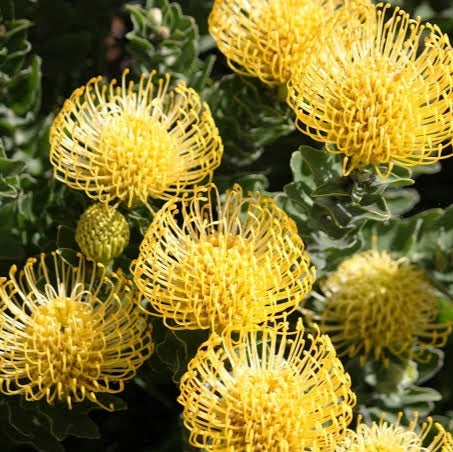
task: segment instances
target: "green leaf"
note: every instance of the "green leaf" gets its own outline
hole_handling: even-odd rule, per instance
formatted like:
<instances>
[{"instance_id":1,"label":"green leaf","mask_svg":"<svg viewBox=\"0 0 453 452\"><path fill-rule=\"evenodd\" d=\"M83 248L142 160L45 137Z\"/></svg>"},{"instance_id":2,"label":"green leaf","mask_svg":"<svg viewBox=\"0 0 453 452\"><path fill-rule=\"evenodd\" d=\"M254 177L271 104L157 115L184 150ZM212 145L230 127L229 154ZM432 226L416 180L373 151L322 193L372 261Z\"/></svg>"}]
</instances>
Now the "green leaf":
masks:
<instances>
[{"instance_id":1,"label":"green leaf","mask_svg":"<svg viewBox=\"0 0 453 452\"><path fill-rule=\"evenodd\" d=\"M133 69L137 74L148 73L154 68L161 73L169 72L178 78L189 80L198 64L198 29L194 19L183 14L179 5L175 3L170 3L166 0L147 0L145 7L127 3L126 10L130 16L133 28L126 36L128 40L127 48L134 62ZM162 21L156 20L156 15L152 13L154 9L160 10Z\"/></svg>"},{"instance_id":2,"label":"green leaf","mask_svg":"<svg viewBox=\"0 0 453 452\"><path fill-rule=\"evenodd\" d=\"M222 167L232 173L253 163L262 155L265 146L269 146L281 137L286 136L294 130L293 118L286 104L278 98L278 92L274 89L266 88L258 81L234 74L223 77L212 85L202 94L210 107L216 124L219 129L225 149L222 161Z\"/></svg>"},{"instance_id":3,"label":"green leaf","mask_svg":"<svg viewBox=\"0 0 453 452\"><path fill-rule=\"evenodd\" d=\"M153 335L153 340L156 344L154 353L149 360L150 378L150 382L157 382L168 381L169 377L175 382L179 382L182 375L186 372L188 363L194 356L199 346L209 337L209 330L172 330L166 327L161 319L157 317L152 317Z\"/></svg>"},{"instance_id":4,"label":"green leaf","mask_svg":"<svg viewBox=\"0 0 453 452\"><path fill-rule=\"evenodd\" d=\"M75 239L75 231L74 229L64 225L58 226L57 238L56 243L58 248L65 249L69 249L73 250L78 249L78 245Z\"/></svg>"},{"instance_id":5,"label":"green leaf","mask_svg":"<svg viewBox=\"0 0 453 452\"><path fill-rule=\"evenodd\" d=\"M15 76L14 80L9 84L8 89L13 100L11 103L11 108L17 115L22 116L33 111L35 114L40 104L41 65L40 57L34 56L32 60L31 64L28 68L23 70Z\"/></svg>"},{"instance_id":6,"label":"green leaf","mask_svg":"<svg viewBox=\"0 0 453 452\"><path fill-rule=\"evenodd\" d=\"M299 162L300 166L299 171L303 174L309 175L313 178L314 188L326 183L327 181L339 183L342 178L342 169L340 159L335 155L329 153L324 149L317 149L307 146L301 146L297 152L299 152L301 158ZM297 180L297 177L293 172L294 180ZM304 168L305 164L308 168Z\"/></svg>"},{"instance_id":7,"label":"green leaf","mask_svg":"<svg viewBox=\"0 0 453 452\"><path fill-rule=\"evenodd\" d=\"M94 439L100 437L99 431L97 425L88 417L88 413L93 410L93 405L84 403L76 404L71 411L65 404L61 403L50 405L45 402L22 402L21 404L24 409L31 404L36 405L32 408L39 412L51 434L57 441L61 441L70 435L82 438L87 438Z\"/></svg>"},{"instance_id":8,"label":"green leaf","mask_svg":"<svg viewBox=\"0 0 453 452\"><path fill-rule=\"evenodd\" d=\"M9 396L6 402L6 407L8 411L8 426L4 426L4 432L15 444L25 444L29 445L39 452L65 452L64 448L59 441L55 439L45 427L42 417L34 408L33 403L26 405L22 405L21 398Z\"/></svg>"},{"instance_id":9,"label":"green leaf","mask_svg":"<svg viewBox=\"0 0 453 452\"><path fill-rule=\"evenodd\" d=\"M414 411L418 411L422 416L429 407L433 407L433 402L437 402L442 398L439 392L432 388L415 386L412 386L404 393L400 395L399 399L404 406ZM394 407L398 408L398 404Z\"/></svg>"},{"instance_id":10,"label":"green leaf","mask_svg":"<svg viewBox=\"0 0 453 452\"><path fill-rule=\"evenodd\" d=\"M402 189L393 191L389 190L386 194L386 201L393 216L402 215L410 211L420 200L420 196L416 190L410 189Z\"/></svg>"},{"instance_id":11,"label":"green leaf","mask_svg":"<svg viewBox=\"0 0 453 452\"><path fill-rule=\"evenodd\" d=\"M17 238L12 235L11 231L0 228L0 261L21 261L24 257L24 250L21 244Z\"/></svg>"},{"instance_id":12,"label":"green leaf","mask_svg":"<svg viewBox=\"0 0 453 452\"><path fill-rule=\"evenodd\" d=\"M424 354L420 356L420 360L417 364L418 377L416 382L419 386L424 383L430 379L439 372L442 368L444 364L444 352L441 350L433 348L427 348Z\"/></svg>"},{"instance_id":13,"label":"green leaf","mask_svg":"<svg viewBox=\"0 0 453 452\"><path fill-rule=\"evenodd\" d=\"M25 162L6 158L0 157L0 173L1 177L8 177L16 175L21 173L25 166Z\"/></svg>"},{"instance_id":14,"label":"green leaf","mask_svg":"<svg viewBox=\"0 0 453 452\"><path fill-rule=\"evenodd\" d=\"M240 172L230 175L226 176L222 175L215 176L214 180L220 192L224 192L228 189L232 188L234 184L238 184L243 188L244 193L260 191L260 192L264 192L268 185L268 181L265 175L259 174L253 174Z\"/></svg>"},{"instance_id":15,"label":"green leaf","mask_svg":"<svg viewBox=\"0 0 453 452\"><path fill-rule=\"evenodd\" d=\"M317 230L321 230L334 239L340 239L344 236L359 232L367 221L385 222L391 218L392 212L388 205L386 197L388 193L392 208L400 213L408 207L402 207L402 198L408 205L417 195L412 192L403 192L399 189L394 188L412 183L412 179L404 179L409 174L407 170L397 167L388 179L381 179L368 170L361 171L357 170L347 177L342 176L341 156L330 153L323 149L319 150L306 146L301 146L292 156L290 164L294 181L285 186L286 195L292 200L294 209L299 209L307 219L308 228L315 234ZM400 204L396 204L399 198Z\"/></svg>"},{"instance_id":16,"label":"green leaf","mask_svg":"<svg viewBox=\"0 0 453 452\"><path fill-rule=\"evenodd\" d=\"M440 312L439 313L438 322L441 323L453 322L453 303L451 299L442 298L438 298Z\"/></svg>"},{"instance_id":17,"label":"green leaf","mask_svg":"<svg viewBox=\"0 0 453 452\"><path fill-rule=\"evenodd\" d=\"M2 177L0 177L0 197L7 198L16 199L18 195L19 190L17 186L17 181L15 178L6 180Z\"/></svg>"}]
</instances>

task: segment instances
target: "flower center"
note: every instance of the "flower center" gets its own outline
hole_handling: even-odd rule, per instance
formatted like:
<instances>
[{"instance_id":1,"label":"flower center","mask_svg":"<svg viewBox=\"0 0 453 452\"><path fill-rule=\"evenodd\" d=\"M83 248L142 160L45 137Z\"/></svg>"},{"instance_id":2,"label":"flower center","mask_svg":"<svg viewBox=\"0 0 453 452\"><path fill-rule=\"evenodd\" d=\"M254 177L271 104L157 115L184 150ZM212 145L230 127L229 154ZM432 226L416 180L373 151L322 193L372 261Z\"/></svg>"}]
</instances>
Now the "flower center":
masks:
<instances>
[{"instance_id":1,"label":"flower center","mask_svg":"<svg viewBox=\"0 0 453 452\"><path fill-rule=\"evenodd\" d=\"M392 259L387 253L365 252L343 262L334 274L329 277L324 287L328 294L327 303L322 315L322 327L325 332L334 334L332 341L349 342L356 345L350 350L351 356L360 351L366 354L373 349L376 360L389 350L393 353L401 353L412 346L415 336L430 329L429 325L437 319L438 307L433 289L421 271L409 264Z\"/></svg>"},{"instance_id":2,"label":"flower center","mask_svg":"<svg viewBox=\"0 0 453 452\"><path fill-rule=\"evenodd\" d=\"M300 395L303 395L303 386L300 380L288 366L276 369L252 369L248 368L240 375L235 375L236 383L231 392L234 405L225 401L227 417L226 422L226 437L230 437L239 450L252 450L258 452L265 452L274 450L303 451L304 446L301 442L301 431L305 428L303 416L304 408L300 404Z\"/></svg>"},{"instance_id":3,"label":"flower center","mask_svg":"<svg viewBox=\"0 0 453 452\"><path fill-rule=\"evenodd\" d=\"M113 187L121 187L129 194L122 196L145 198L150 194L155 197L160 194L173 184L177 183L182 170L176 141L161 122L147 113L142 111L130 112L126 110L118 113L112 112L105 116L99 138L101 154L105 160L104 166L111 176L111 183Z\"/></svg>"},{"instance_id":4,"label":"flower center","mask_svg":"<svg viewBox=\"0 0 453 452\"><path fill-rule=\"evenodd\" d=\"M87 303L73 300L69 298L56 298L37 308L32 314L30 322L25 330L24 352L30 365L28 376L32 382L40 386L52 388L52 392L57 394L60 400L77 391L77 388L84 386L91 389L94 381L100 376L100 366L104 344L103 335L99 335L96 326L101 320L93 311L92 307Z\"/></svg>"},{"instance_id":5,"label":"flower center","mask_svg":"<svg viewBox=\"0 0 453 452\"><path fill-rule=\"evenodd\" d=\"M179 264L182 273L180 277L183 281L183 289L193 311L207 323L213 322L220 327L232 322L236 324L258 323L264 320L266 316L263 301L266 296L266 289L273 283L272 267L264 262L259 263L254 252L253 243L247 243L242 236L229 236L217 232L201 242L191 242L188 247L186 256Z\"/></svg>"},{"instance_id":6,"label":"flower center","mask_svg":"<svg viewBox=\"0 0 453 452\"><path fill-rule=\"evenodd\" d=\"M370 429L365 430L366 433L363 436L364 443L354 444L348 448L348 451L353 452L422 452L428 449L423 448L419 436L412 431L406 431L402 428L384 423L382 426L374 426Z\"/></svg>"},{"instance_id":7,"label":"flower center","mask_svg":"<svg viewBox=\"0 0 453 452\"><path fill-rule=\"evenodd\" d=\"M420 122L417 112L425 101L418 98L416 93L420 91L418 87L424 81L417 78L413 62L393 62L388 59L371 56L359 59L346 67L341 88L337 97L333 99L330 107L326 111L332 115L331 121L336 125L329 133L329 141L335 143L338 149L351 157L354 166L389 162L391 155L403 155L407 146L423 148L425 138L417 135Z\"/></svg>"}]
</instances>

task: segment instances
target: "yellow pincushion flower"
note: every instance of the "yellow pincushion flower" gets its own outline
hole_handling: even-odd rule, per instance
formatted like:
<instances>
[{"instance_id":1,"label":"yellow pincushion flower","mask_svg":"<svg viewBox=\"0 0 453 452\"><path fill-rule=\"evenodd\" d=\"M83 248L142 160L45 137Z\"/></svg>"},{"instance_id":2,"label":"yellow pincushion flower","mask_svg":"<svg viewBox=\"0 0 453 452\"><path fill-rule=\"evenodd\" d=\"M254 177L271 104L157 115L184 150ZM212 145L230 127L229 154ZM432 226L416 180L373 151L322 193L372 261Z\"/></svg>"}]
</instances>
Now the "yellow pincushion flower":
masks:
<instances>
[{"instance_id":1,"label":"yellow pincushion flower","mask_svg":"<svg viewBox=\"0 0 453 452\"><path fill-rule=\"evenodd\" d=\"M296 331L288 331L288 323L243 329L237 334L227 327L221 335L213 334L199 349L196 355L189 363L188 370L181 380L179 401L184 407L184 424L190 430L190 443L207 451L240 452L296 452L322 450L331 450L336 441L341 440L352 417L352 408L355 404L355 397L350 388L351 383L328 337L318 334L304 338L302 323L298 322Z\"/></svg>"},{"instance_id":2,"label":"yellow pincushion flower","mask_svg":"<svg viewBox=\"0 0 453 452\"><path fill-rule=\"evenodd\" d=\"M161 316L169 328L216 329L220 330L229 325L239 326L259 323L269 318L281 318L285 312L294 310L310 290L314 280L314 273L295 224L271 199L262 199L258 193L244 197L241 188L237 185L227 192L223 206L215 185L207 191L201 187L194 199L183 203L180 213L174 202L167 203L156 215L140 247L140 252L134 268L134 281L150 303L156 314ZM181 222L175 216L178 212L181 217Z\"/></svg>"},{"instance_id":3,"label":"yellow pincushion flower","mask_svg":"<svg viewBox=\"0 0 453 452\"><path fill-rule=\"evenodd\" d=\"M356 169L372 164L380 176L387 178L394 164L409 166L432 164L452 154L442 155L442 150L452 142L453 133L453 52L447 36L434 25L421 23L419 18L413 19L405 12L397 8L389 15L390 5L380 4L350 18L349 26L337 26L318 36L303 62L295 71L289 84L288 102L297 115L296 125L300 130L316 140L325 143L328 152L344 154L343 171L346 176Z\"/></svg>"},{"instance_id":4,"label":"yellow pincushion flower","mask_svg":"<svg viewBox=\"0 0 453 452\"><path fill-rule=\"evenodd\" d=\"M23 394L28 401L46 400L50 405L61 400L71 409L74 402L80 402L87 399L107 409L113 409L113 406L105 406L96 398L97 393L118 393L124 389L124 382L134 377L137 370L152 353L154 346L151 339L151 333L135 298L133 285L120 273L110 273L107 278L103 267L85 259L79 254L78 266L72 267L53 252L50 256L42 255L39 260L30 258L19 275L15 266L11 268L10 279L0 278L0 394Z\"/></svg>"},{"instance_id":5,"label":"yellow pincushion flower","mask_svg":"<svg viewBox=\"0 0 453 452\"><path fill-rule=\"evenodd\" d=\"M270 85L286 83L290 77L293 66L297 64L305 51L309 42L316 37L317 30L321 25L326 26L338 8L347 5L364 2L344 0L250 0L246 2L239 0L215 0L209 19L209 30L220 50L224 53L231 68L242 75L258 77L265 83Z\"/></svg>"},{"instance_id":6,"label":"yellow pincushion flower","mask_svg":"<svg viewBox=\"0 0 453 452\"><path fill-rule=\"evenodd\" d=\"M112 260L120 255L129 242L130 232L127 221L123 215L115 208L101 203L97 203L89 207L81 216L77 223L75 238L80 248L85 255L90 258L107 266Z\"/></svg>"},{"instance_id":7,"label":"yellow pincushion flower","mask_svg":"<svg viewBox=\"0 0 453 452\"><path fill-rule=\"evenodd\" d=\"M415 413L415 419L411 421L408 427L403 427L400 423L403 413L399 413L397 420L394 424L384 420L385 416L382 416L378 423L374 422L370 427L359 421L356 431L348 430L345 439L336 446L335 452L448 452L449 442L451 445L451 435L445 431L440 424L436 424L436 427L439 432L433 439L430 444L424 447L424 440L430 432L433 424L432 418L428 418L418 429L417 421L419 416Z\"/></svg>"},{"instance_id":8,"label":"yellow pincushion flower","mask_svg":"<svg viewBox=\"0 0 453 452\"><path fill-rule=\"evenodd\" d=\"M321 318L321 330L329 334L339 353L351 357L359 356L362 364L371 356L387 365L390 355L402 359L411 358L420 359L428 347L440 347L444 345L451 330L451 323L443 324L436 323L439 313L438 294L422 271L404 259L395 260L386 251L369 250L346 259L321 285L326 298Z\"/></svg>"},{"instance_id":9,"label":"yellow pincushion flower","mask_svg":"<svg viewBox=\"0 0 453 452\"><path fill-rule=\"evenodd\" d=\"M207 104L202 103L198 94L181 81L173 90L169 90L169 75L162 79L154 80L154 73L141 77L138 87L126 80L127 70L123 73L122 86L118 87L115 80L108 85L103 84L101 77L91 79L86 86L75 90L55 119L50 132L50 160L54 167L54 177L75 189L83 190L91 197L103 203L124 202L129 207L138 200L146 203L149 197L167 200L192 192L195 185L211 179L213 170L219 165L223 149L222 143Z\"/></svg>"},{"instance_id":10,"label":"yellow pincushion flower","mask_svg":"<svg viewBox=\"0 0 453 452\"><path fill-rule=\"evenodd\" d=\"M451 433L450 432L446 432L444 428L439 424L436 426L443 435L442 445L441 452L453 452L453 437Z\"/></svg>"}]
</instances>

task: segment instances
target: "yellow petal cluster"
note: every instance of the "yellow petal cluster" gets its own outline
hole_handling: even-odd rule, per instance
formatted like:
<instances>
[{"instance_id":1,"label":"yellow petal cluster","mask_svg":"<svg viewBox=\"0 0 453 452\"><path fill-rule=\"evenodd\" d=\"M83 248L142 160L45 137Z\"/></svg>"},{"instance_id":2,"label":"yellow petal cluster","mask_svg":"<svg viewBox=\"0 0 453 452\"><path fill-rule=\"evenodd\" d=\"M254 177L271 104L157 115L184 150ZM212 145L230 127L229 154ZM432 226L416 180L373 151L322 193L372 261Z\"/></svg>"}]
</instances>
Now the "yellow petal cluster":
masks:
<instances>
[{"instance_id":1,"label":"yellow petal cluster","mask_svg":"<svg viewBox=\"0 0 453 452\"><path fill-rule=\"evenodd\" d=\"M21 272L14 265L11 269L9 279L0 278L0 394L23 394L28 401L46 400L49 405L61 401L71 408L74 403L87 399L110 411L114 407L103 405L97 398L97 393L117 393L123 390L125 381L134 377L138 368L152 353L154 346L152 342L150 329L138 305L133 285L120 273L111 272L107 278L103 267L85 259L79 254L77 266L71 266L56 254L41 255L40 259L30 258Z\"/></svg>"},{"instance_id":2,"label":"yellow petal cluster","mask_svg":"<svg viewBox=\"0 0 453 452\"><path fill-rule=\"evenodd\" d=\"M314 281L314 273L295 224L276 204L272 199L264 199L257 193L244 196L241 188L237 185L227 192L222 205L217 188L213 185L209 190L199 189L196 197L183 203L179 212L175 203L167 203L156 215L140 246L140 253L133 270L135 282L150 304L155 314L162 316L166 325L171 328L211 329L220 330L227 326L242 326L261 323L268 318L281 318L285 312L293 311L310 290Z\"/></svg>"},{"instance_id":3,"label":"yellow petal cluster","mask_svg":"<svg viewBox=\"0 0 453 452\"><path fill-rule=\"evenodd\" d=\"M82 214L77 223L75 237L76 241L84 255L107 266L112 260L120 255L129 242L130 234L129 226L126 219L116 208L101 203L97 203L92 205Z\"/></svg>"},{"instance_id":4,"label":"yellow petal cluster","mask_svg":"<svg viewBox=\"0 0 453 452\"><path fill-rule=\"evenodd\" d=\"M453 452L453 436L450 432L446 432L444 428L439 424L438 423L437 427L441 434L443 435L442 442L441 452Z\"/></svg>"},{"instance_id":5,"label":"yellow petal cluster","mask_svg":"<svg viewBox=\"0 0 453 452\"><path fill-rule=\"evenodd\" d=\"M424 445L425 439L431 431L433 424L431 417L419 427L417 421L419 416L415 412L415 419L411 421L408 427L400 425L402 413L399 413L396 423L391 423L385 420L385 416L381 416L380 422L373 422L371 426L367 426L364 422L359 422L356 431L348 430L346 436L336 447L334 452L446 452L450 450L452 438L450 434L446 432L440 424L435 424L438 432L431 441L429 445Z\"/></svg>"},{"instance_id":6,"label":"yellow petal cluster","mask_svg":"<svg viewBox=\"0 0 453 452\"><path fill-rule=\"evenodd\" d=\"M85 86L75 90L55 119L50 132L50 160L54 168L55 177L72 188L85 191L88 196L103 203L124 203L130 207L137 201L147 202L149 197L167 200L189 194L193 191L194 185L210 180L214 169L220 164L223 146L208 106L200 100L199 95L182 81L173 90L169 90L170 74L155 81L155 74L143 75L137 87L132 81L126 81L127 70L123 74L122 85L117 87L115 79L108 85L104 84L101 77L94 78Z\"/></svg>"},{"instance_id":7,"label":"yellow petal cluster","mask_svg":"<svg viewBox=\"0 0 453 452\"><path fill-rule=\"evenodd\" d=\"M347 26L336 26L319 35L308 52L308 57L295 69L288 88L288 102L297 115L296 126L315 140L325 143L329 152L343 154L343 171L345 176L355 169L371 164L380 176L387 178L394 164L409 166L432 164L452 154L442 155L442 150L453 141L453 50L446 35L435 25L421 23L420 18L413 19L405 12L397 8L389 14L390 5L380 4L351 17Z\"/></svg>"},{"instance_id":8,"label":"yellow petal cluster","mask_svg":"<svg viewBox=\"0 0 453 452\"><path fill-rule=\"evenodd\" d=\"M328 337L318 334L304 338L302 323L298 322L296 331L289 331L287 322L272 326L251 327L236 333L228 328L220 335L214 333L199 349L195 357L190 361L187 372L181 380L179 401L184 407L184 423L189 430L191 444L207 451L240 452L297 452L321 450L331 450L336 441L341 440L351 419L355 398L350 388L350 377L345 372Z\"/></svg>"},{"instance_id":9,"label":"yellow petal cluster","mask_svg":"<svg viewBox=\"0 0 453 452\"><path fill-rule=\"evenodd\" d=\"M325 298L321 321L321 330L329 334L339 354L347 355L351 357L359 356L362 363L370 357L388 363L389 357L393 356L403 360L409 358L420 359L425 353L427 347L440 347L445 344L452 327L451 323L441 324L437 322L439 307L437 299L438 294L424 273L405 259L394 260L386 251L369 250L346 259L321 285Z\"/></svg>"},{"instance_id":10,"label":"yellow petal cluster","mask_svg":"<svg viewBox=\"0 0 453 452\"><path fill-rule=\"evenodd\" d=\"M312 39L316 37L318 28L326 25L340 7L365 2L356 0L250 0L246 2L241 0L215 0L209 18L209 30L222 53L226 56L228 63L233 70L242 75L257 77L265 83L270 85L286 83L291 76L292 68L297 65Z\"/></svg>"}]
</instances>

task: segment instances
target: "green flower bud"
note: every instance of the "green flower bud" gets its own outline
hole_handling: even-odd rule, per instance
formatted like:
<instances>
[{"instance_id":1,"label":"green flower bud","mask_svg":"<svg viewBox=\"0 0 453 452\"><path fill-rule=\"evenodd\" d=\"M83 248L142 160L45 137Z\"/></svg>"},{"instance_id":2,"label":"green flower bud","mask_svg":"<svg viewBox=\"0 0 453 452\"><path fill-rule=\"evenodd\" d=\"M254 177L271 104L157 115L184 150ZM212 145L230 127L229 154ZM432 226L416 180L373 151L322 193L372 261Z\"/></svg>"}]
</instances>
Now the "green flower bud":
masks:
<instances>
[{"instance_id":1,"label":"green flower bud","mask_svg":"<svg viewBox=\"0 0 453 452\"><path fill-rule=\"evenodd\" d=\"M156 31L156 35L158 39L164 40L169 38L170 34L170 30L169 28L165 26L160 26Z\"/></svg>"},{"instance_id":2,"label":"green flower bud","mask_svg":"<svg viewBox=\"0 0 453 452\"><path fill-rule=\"evenodd\" d=\"M82 214L77 224L75 239L83 253L88 257L107 266L112 260L120 255L129 242L130 232L128 224L124 216L113 207L99 203L91 206Z\"/></svg>"},{"instance_id":3,"label":"green flower bud","mask_svg":"<svg viewBox=\"0 0 453 452\"><path fill-rule=\"evenodd\" d=\"M149 21L153 29L158 27L162 24L162 20L163 18L161 9L157 8L151 8L149 12Z\"/></svg>"}]
</instances>

